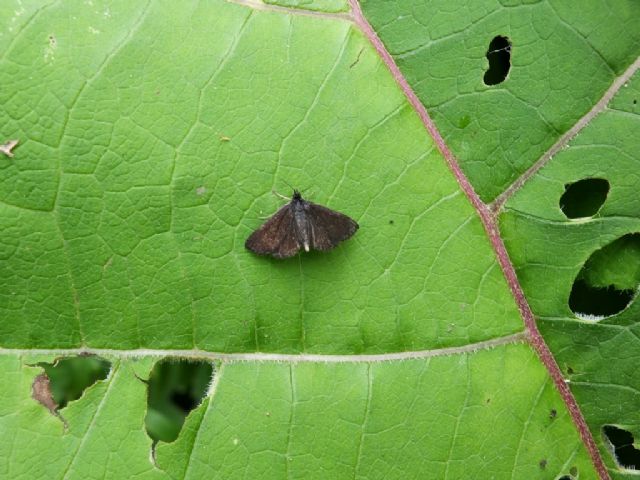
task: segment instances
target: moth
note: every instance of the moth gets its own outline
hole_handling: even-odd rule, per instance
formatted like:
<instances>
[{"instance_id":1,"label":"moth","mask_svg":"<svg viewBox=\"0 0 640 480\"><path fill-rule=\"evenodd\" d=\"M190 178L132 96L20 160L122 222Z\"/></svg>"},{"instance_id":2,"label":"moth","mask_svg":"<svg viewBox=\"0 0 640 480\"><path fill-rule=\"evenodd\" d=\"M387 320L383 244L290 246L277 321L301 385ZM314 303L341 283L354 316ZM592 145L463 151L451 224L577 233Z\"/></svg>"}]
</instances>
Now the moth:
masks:
<instances>
[{"instance_id":1,"label":"moth","mask_svg":"<svg viewBox=\"0 0 640 480\"><path fill-rule=\"evenodd\" d=\"M247 249L259 255L269 255L281 259L293 256L303 249L307 252L311 250L327 251L332 249L341 242L351 237L358 230L359 226L354 220L343 214L320 205L304 200L298 190L294 190L293 195L289 203L282 207L259 228L250 235L244 244Z\"/></svg>"}]
</instances>

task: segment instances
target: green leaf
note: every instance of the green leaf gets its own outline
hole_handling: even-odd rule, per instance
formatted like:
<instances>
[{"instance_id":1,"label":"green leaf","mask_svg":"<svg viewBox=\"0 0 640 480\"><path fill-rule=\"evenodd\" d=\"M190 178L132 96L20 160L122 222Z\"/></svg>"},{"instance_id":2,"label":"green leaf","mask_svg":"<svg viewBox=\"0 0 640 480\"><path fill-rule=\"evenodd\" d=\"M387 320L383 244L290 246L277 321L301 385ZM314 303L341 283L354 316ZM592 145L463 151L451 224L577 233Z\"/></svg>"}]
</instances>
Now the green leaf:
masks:
<instances>
[{"instance_id":1,"label":"green leaf","mask_svg":"<svg viewBox=\"0 0 640 480\"><path fill-rule=\"evenodd\" d=\"M510 345L492 350L402 362L333 364L232 363L222 366L205 402L189 416L182 434L174 444L161 444L156 453L157 469L148 461L152 441L144 434L145 386L135 375L147 376L152 363L113 360L110 377L88 389L83 398L61 411L70 428L65 434L62 422L29 398L29 381L38 371L24 363L30 359L0 358L3 378L21 378L25 383L14 394L2 398L2 429L14 435L2 444L3 471L11 478L32 477L92 478L106 473L113 478L137 475L161 478L247 478L280 478L285 476L311 478L400 478L429 475L433 478L460 478L467 471L512 472L516 478L534 477L542 471L538 462L546 460L545 471L558 472L569 465L588 472L590 462L575 435L575 431L542 365L526 345ZM34 471L32 452L56 460ZM29 444L29 451L10 448L14 442ZM487 424L496 427L486 432Z\"/></svg>"},{"instance_id":2,"label":"green leaf","mask_svg":"<svg viewBox=\"0 0 640 480\"><path fill-rule=\"evenodd\" d=\"M640 230L638 180L633 172L637 169L640 146L638 134L640 124L635 100L640 98L640 75L636 74L611 103L609 109L598 116L564 149L559 153L508 202L501 220L501 229L527 296L539 319L538 324L558 363L571 382L572 389L602 449L610 448L601 432L605 425L613 424L622 426L636 438L640 438L639 398L636 390L640 379L636 366L640 351L638 320L640 306L636 300L638 285L637 234ZM579 320L569 307L568 301L574 281L581 275L594 286L614 286L634 291L634 298L627 308L613 316L582 316ZM610 183L610 192L596 217L576 220L567 219L559 209L559 201L566 184L585 178L604 178Z\"/></svg>"},{"instance_id":3,"label":"green leaf","mask_svg":"<svg viewBox=\"0 0 640 480\"><path fill-rule=\"evenodd\" d=\"M42 263L59 263L35 278L26 273L35 261L27 252L13 255L5 265L4 283L15 293L9 309L14 322L0 326L7 347L193 348L217 351L260 351L342 353L380 352L460 345L520 331L516 309L478 219L396 85L362 35L346 21L259 11L225 3L179 10L155 4L130 14L126 23L104 18L104 11L78 18L78 29L101 28L113 38L111 48L95 53L94 70L74 81L50 85L42 95L62 96L77 84L66 108L59 108L59 156L48 161L56 171L47 203L36 213L16 199L15 184L39 182L32 175L30 139L20 147L25 159L8 164L2 221L16 246L55 257ZM364 225L354 240L326 255L312 255L288 262L264 261L244 249L244 238L281 204L270 190L286 189L288 184L314 189L312 200L347 213ZM55 57L46 62L38 49L31 58L18 41L7 55L21 58L13 79L44 68L68 75L67 65L79 57L63 28L69 5L54 7L42 22L32 21L23 42L51 31L58 37ZM33 290L54 298L41 308L56 315L16 307L31 301ZM189 32L190 42L181 34L154 36L170 14L174 32ZM7 117L9 132L31 139L32 131ZM96 15L111 28L94 26ZM37 106L47 101L30 99Z\"/></svg>"},{"instance_id":4,"label":"green leaf","mask_svg":"<svg viewBox=\"0 0 640 480\"><path fill-rule=\"evenodd\" d=\"M143 419L146 407L145 385L135 376L133 365L114 362L109 377L89 388L81 399L70 403L61 413L69 428L65 430L63 422L30 397L30 383L40 369L30 366L41 358L17 357L3 357L0 363L3 378L12 382L12 389L2 388L2 430L6 435L0 451L2 455L1 471L4 478L92 478L100 477L125 478L151 472L155 469L149 460L150 442L143 429ZM145 360L149 370L151 361Z\"/></svg>"},{"instance_id":5,"label":"green leaf","mask_svg":"<svg viewBox=\"0 0 640 480\"><path fill-rule=\"evenodd\" d=\"M640 30L633 27L640 15L640 4L626 0L608 2L592 0L577 9L571 2L553 1L496 2L484 1L467 2L400 0L362 0L363 9L421 100L433 117L475 188L484 200L491 201L530 166L600 98L613 80L637 58ZM484 85L483 76L488 67L486 55L491 40L499 35L509 38L512 44L511 67L507 82L494 86Z\"/></svg>"},{"instance_id":6,"label":"green leaf","mask_svg":"<svg viewBox=\"0 0 640 480\"><path fill-rule=\"evenodd\" d=\"M0 152L0 324L0 478L76 478L369 478L588 478L629 478L633 473L618 454L605 426L612 425L639 440L637 291L638 287L638 101L639 6L629 1L591 2L580 9L556 1L523 3L357 0L161 2L11 0L0 13L0 144L19 139L10 156ZM361 225L356 235L330 252L311 252L285 261L256 256L244 248L245 238L284 203L272 191L290 196L292 187L302 190L305 198L352 216ZM620 313L604 316L576 309L573 295L582 287L630 294ZM497 35L508 39L506 79L494 85L485 85L489 45ZM607 180L608 192L589 197L589 181L563 200L570 186L589 178ZM44 403L33 383L49 381L54 399ZM576 201L583 213L569 220L563 207ZM87 361L103 368L93 376L79 365ZM63 377L52 365L68 366Z\"/></svg>"}]
</instances>

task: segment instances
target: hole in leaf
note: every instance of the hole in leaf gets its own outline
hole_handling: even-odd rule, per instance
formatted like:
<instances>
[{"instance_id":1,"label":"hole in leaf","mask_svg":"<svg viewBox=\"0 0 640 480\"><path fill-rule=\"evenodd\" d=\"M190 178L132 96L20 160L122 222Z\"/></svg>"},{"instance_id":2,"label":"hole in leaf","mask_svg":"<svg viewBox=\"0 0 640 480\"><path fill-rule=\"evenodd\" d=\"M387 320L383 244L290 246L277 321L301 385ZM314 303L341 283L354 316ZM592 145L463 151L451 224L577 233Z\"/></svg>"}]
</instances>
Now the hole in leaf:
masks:
<instances>
[{"instance_id":1,"label":"hole in leaf","mask_svg":"<svg viewBox=\"0 0 640 480\"><path fill-rule=\"evenodd\" d=\"M484 75L484 83L489 86L498 84L503 82L506 78L510 69L511 43L507 37L501 36L496 36L491 40L486 56L489 63L489 68Z\"/></svg>"},{"instance_id":2,"label":"hole in leaf","mask_svg":"<svg viewBox=\"0 0 640 480\"><path fill-rule=\"evenodd\" d=\"M559 477L556 478L556 480L575 480L578 474L578 470L575 466L570 468L569 473L568 475L563 475Z\"/></svg>"},{"instance_id":3,"label":"hole in leaf","mask_svg":"<svg viewBox=\"0 0 640 480\"><path fill-rule=\"evenodd\" d=\"M624 310L634 297L634 290L618 290L610 287L600 288L590 286L582 280L577 280L573 286L569 301L569 305L571 309L576 315L589 319L594 320L614 315Z\"/></svg>"},{"instance_id":4,"label":"hole in leaf","mask_svg":"<svg viewBox=\"0 0 640 480\"><path fill-rule=\"evenodd\" d=\"M178 436L188 414L200 404L206 393L213 376L213 366L210 362L167 359L156 363L150 375L148 383L148 410L145 419L146 430L156 445L157 441L173 442Z\"/></svg>"},{"instance_id":5,"label":"hole in leaf","mask_svg":"<svg viewBox=\"0 0 640 480\"><path fill-rule=\"evenodd\" d=\"M610 425L603 426L603 434L612 452L616 462L619 466L628 470L640 470L640 451L634 446L634 437L629 431Z\"/></svg>"},{"instance_id":6,"label":"hole in leaf","mask_svg":"<svg viewBox=\"0 0 640 480\"><path fill-rule=\"evenodd\" d=\"M640 234L634 233L623 236L592 254L576 278L569 299L569 307L577 316L591 320L595 320L608 316L614 315L624 310L633 301L640 282Z\"/></svg>"},{"instance_id":7,"label":"hole in leaf","mask_svg":"<svg viewBox=\"0 0 640 480\"><path fill-rule=\"evenodd\" d=\"M596 214L600 209L606 200L610 187L608 180L598 178L589 178L565 185L565 191L561 197L559 203L561 209L566 216L572 219L590 217Z\"/></svg>"},{"instance_id":8,"label":"hole in leaf","mask_svg":"<svg viewBox=\"0 0 640 480\"><path fill-rule=\"evenodd\" d=\"M56 411L65 408L69 402L76 400L81 397L84 391L98 381L106 379L111 367L111 363L101 357L90 355L83 355L79 356L62 358L52 363L43 362L36 364L44 369L44 375L48 380L48 387L51 395L51 400L56 404ZM44 387L44 382L39 386ZM34 390L36 383L34 379Z\"/></svg>"}]
</instances>

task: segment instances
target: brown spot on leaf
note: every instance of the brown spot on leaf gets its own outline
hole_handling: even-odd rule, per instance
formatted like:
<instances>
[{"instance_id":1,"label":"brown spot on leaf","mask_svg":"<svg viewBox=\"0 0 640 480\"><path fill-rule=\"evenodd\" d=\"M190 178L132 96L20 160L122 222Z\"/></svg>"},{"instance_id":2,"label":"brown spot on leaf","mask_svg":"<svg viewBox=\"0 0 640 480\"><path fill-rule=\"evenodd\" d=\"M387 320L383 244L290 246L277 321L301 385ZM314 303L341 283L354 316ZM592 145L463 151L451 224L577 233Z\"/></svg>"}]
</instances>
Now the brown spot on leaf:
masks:
<instances>
[{"instance_id":1,"label":"brown spot on leaf","mask_svg":"<svg viewBox=\"0 0 640 480\"><path fill-rule=\"evenodd\" d=\"M50 380L46 373L42 373L35 377L32 386L32 398L49 410L51 414L58 418L62 421L65 430L69 427L66 421L57 410L58 406L53 397L50 385Z\"/></svg>"},{"instance_id":2,"label":"brown spot on leaf","mask_svg":"<svg viewBox=\"0 0 640 480\"><path fill-rule=\"evenodd\" d=\"M47 409L53 416L58 417L64 426L65 431L69 426L63 416L58 411L58 405L53 398L53 394L51 392L51 382L46 373L42 373L33 379L33 383L31 385L31 397Z\"/></svg>"},{"instance_id":3,"label":"brown spot on leaf","mask_svg":"<svg viewBox=\"0 0 640 480\"><path fill-rule=\"evenodd\" d=\"M58 406L53 398L52 392L50 386L50 380L46 373L42 373L35 377L32 386L32 397L46 408L53 414L56 414Z\"/></svg>"}]
</instances>

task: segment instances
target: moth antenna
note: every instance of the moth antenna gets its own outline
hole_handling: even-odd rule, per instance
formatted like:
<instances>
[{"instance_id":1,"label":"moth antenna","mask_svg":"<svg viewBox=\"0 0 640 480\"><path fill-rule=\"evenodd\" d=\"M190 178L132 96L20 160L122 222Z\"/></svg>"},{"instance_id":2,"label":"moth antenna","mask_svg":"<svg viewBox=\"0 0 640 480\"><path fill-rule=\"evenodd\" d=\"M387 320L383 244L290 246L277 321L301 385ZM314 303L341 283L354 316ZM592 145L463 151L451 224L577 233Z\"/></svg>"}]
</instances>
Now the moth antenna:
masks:
<instances>
[{"instance_id":1,"label":"moth antenna","mask_svg":"<svg viewBox=\"0 0 640 480\"><path fill-rule=\"evenodd\" d=\"M309 188L302 188L297 190L306 197L310 197L313 196L313 191L309 190Z\"/></svg>"},{"instance_id":2,"label":"moth antenna","mask_svg":"<svg viewBox=\"0 0 640 480\"><path fill-rule=\"evenodd\" d=\"M273 194L278 197L286 200L290 200L290 197L285 196L281 194L274 189L273 191L272 189L272 194Z\"/></svg>"},{"instance_id":3,"label":"moth antenna","mask_svg":"<svg viewBox=\"0 0 640 480\"><path fill-rule=\"evenodd\" d=\"M283 179L282 181L290 188L293 193L294 191L295 193L296 189L290 185L287 181Z\"/></svg>"}]
</instances>

